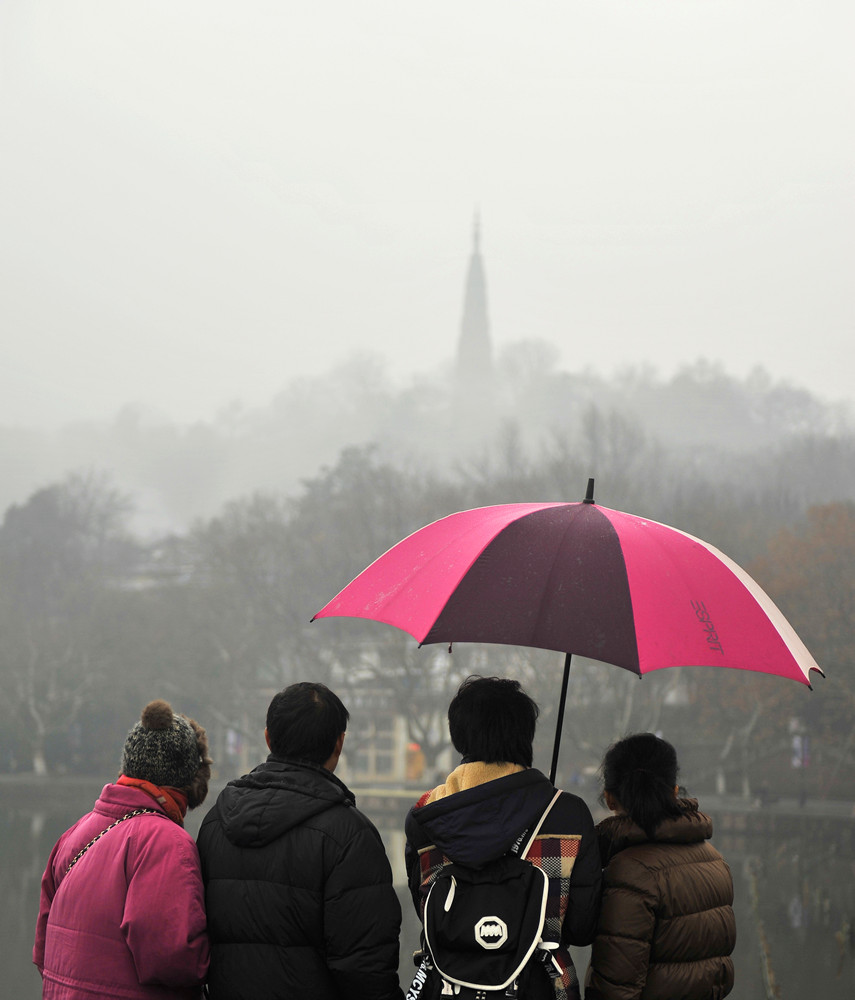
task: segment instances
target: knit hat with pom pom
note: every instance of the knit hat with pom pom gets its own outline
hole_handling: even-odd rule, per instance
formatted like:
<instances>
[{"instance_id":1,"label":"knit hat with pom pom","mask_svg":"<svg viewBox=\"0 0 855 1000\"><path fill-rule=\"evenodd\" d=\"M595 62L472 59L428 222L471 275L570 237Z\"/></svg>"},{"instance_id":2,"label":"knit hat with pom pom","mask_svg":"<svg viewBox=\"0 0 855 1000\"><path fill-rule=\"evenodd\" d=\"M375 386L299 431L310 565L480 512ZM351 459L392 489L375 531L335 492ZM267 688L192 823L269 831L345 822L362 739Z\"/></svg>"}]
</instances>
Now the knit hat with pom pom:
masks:
<instances>
[{"instance_id":1,"label":"knit hat with pom pom","mask_svg":"<svg viewBox=\"0 0 855 1000\"><path fill-rule=\"evenodd\" d=\"M196 733L187 719L174 713L170 705L162 700L155 700L147 705L141 715L141 721L130 730L125 743L122 762L122 773L128 777L143 779L157 785L183 789L190 785L202 763Z\"/></svg>"}]
</instances>

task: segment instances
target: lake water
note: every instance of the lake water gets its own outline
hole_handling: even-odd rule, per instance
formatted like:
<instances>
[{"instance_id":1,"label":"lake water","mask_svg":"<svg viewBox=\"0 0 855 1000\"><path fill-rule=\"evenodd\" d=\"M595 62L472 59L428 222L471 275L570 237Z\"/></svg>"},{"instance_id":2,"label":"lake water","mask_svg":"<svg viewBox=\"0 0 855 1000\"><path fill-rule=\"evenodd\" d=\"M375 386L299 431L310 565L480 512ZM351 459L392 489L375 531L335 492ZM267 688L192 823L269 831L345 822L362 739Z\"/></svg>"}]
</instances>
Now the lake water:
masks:
<instances>
[{"instance_id":1,"label":"lake water","mask_svg":"<svg viewBox=\"0 0 855 1000\"><path fill-rule=\"evenodd\" d=\"M848 805L777 803L763 810L746 808L741 802L701 801L702 808L713 815L716 832L713 841L730 863L735 883L738 942L735 954L736 986L732 996L741 1000L799 1000L808 995L828 1000L851 1000L855 995L855 820ZM104 782L71 780L58 784L22 780L0 783L0 935L5 996L19 1000L36 1000L41 996L40 977L30 962L41 875L51 849L59 835L92 805ZM418 943L418 926L406 888L403 864L402 800L385 813L377 799L357 794L357 802L380 827L391 860L404 916L401 943L401 978L409 980L413 971L409 956ZM188 829L195 835L206 808L216 798L214 789L208 804L188 816ZM574 954L581 976L587 963L587 949Z\"/></svg>"}]
</instances>

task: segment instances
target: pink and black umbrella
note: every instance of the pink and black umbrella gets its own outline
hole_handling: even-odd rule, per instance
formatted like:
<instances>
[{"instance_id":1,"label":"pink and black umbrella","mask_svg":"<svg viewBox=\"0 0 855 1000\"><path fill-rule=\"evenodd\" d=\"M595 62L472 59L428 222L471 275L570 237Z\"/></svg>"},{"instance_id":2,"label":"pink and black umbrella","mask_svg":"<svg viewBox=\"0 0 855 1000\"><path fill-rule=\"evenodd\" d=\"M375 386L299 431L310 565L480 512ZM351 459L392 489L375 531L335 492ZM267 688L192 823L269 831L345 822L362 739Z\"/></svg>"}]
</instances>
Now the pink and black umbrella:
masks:
<instances>
[{"instance_id":1,"label":"pink and black umbrella","mask_svg":"<svg viewBox=\"0 0 855 1000\"><path fill-rule=\"evenodd\" d=\"M421 644L465 642L496 643L552 649L566 654L551 777L554 781L571 654L611 663L638 674L676 666L712 666L763 672L796 680L810 687L810 671L823 673L784 616L755 581L726 555L707 543L667 525L594 504L592 479L582 503L526 503L485 507L451 514L412 533L373 562L313 617L344 616L377 620L404 630Z\"/></svg>"}]
</instances>

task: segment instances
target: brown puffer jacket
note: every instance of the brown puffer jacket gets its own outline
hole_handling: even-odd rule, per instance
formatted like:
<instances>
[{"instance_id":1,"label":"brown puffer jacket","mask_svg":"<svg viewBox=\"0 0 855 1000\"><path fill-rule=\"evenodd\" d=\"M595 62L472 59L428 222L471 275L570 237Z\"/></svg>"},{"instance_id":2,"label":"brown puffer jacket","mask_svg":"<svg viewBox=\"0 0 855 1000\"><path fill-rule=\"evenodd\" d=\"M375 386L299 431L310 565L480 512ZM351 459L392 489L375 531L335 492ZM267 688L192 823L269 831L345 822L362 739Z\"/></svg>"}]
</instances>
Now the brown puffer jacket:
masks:
<instances>
[{"instance_id":1,"label":"brown puffer jacket","mask_svg":"<svg viewBox=\"0 0 855 1000\"><path fill-rule=\"evenodd\" d=\"M594 941L585 1000L720 1000L732 991L735 973L731 956L736 940L732 877L723 857L707 842L712 833L712 821L697 809L697 801L683 799L684 816L661 822L652 841L626 816L611 816L597 826L604 871L604 889L597 937Z\"/></svg>"}]
</instances>

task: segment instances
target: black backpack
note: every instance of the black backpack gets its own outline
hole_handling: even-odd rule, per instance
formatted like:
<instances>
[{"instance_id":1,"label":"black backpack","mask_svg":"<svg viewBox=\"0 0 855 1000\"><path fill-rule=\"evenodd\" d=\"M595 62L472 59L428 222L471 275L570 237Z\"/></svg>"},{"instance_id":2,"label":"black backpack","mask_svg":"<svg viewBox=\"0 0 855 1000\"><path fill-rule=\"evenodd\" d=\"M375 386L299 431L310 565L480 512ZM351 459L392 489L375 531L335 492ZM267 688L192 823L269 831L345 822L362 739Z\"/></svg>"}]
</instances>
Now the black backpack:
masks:
<instances>
[{"instance_id":1,"label":"black backpack","mask_svg":"<svg viewBox=\"0 0 855 1000\"><path fill-rule=\"evenodd\" d=\"M478 870L452 863L442 868L430 887L423 909L422 960L406 1000L427 1000L436 996L455 996L463 1000L489 1000L500 997L523 997L531 969L530 962L536 954L546 963L557 943L544 942L542 938L549 882L546 873L525 858L548 813L562 792L557 791L531 832L526 832L510 852Z\"/></svg>"}]
</instances>

